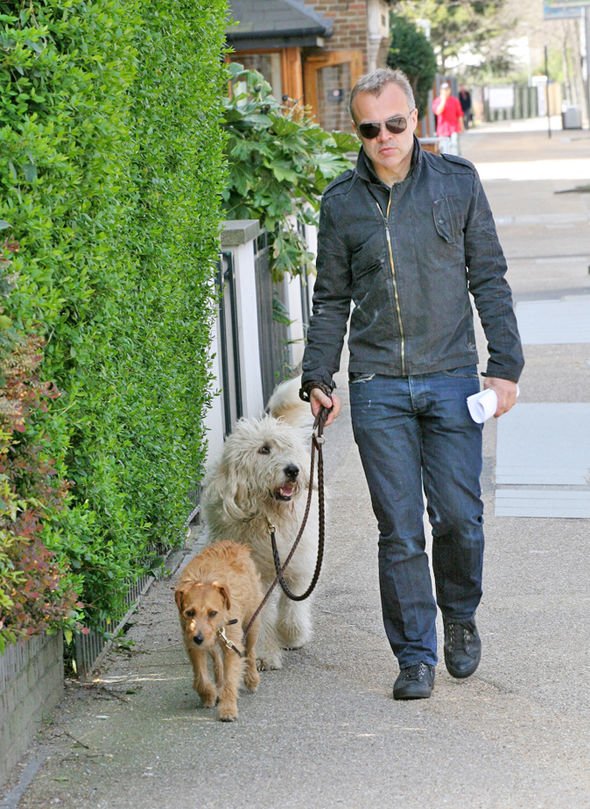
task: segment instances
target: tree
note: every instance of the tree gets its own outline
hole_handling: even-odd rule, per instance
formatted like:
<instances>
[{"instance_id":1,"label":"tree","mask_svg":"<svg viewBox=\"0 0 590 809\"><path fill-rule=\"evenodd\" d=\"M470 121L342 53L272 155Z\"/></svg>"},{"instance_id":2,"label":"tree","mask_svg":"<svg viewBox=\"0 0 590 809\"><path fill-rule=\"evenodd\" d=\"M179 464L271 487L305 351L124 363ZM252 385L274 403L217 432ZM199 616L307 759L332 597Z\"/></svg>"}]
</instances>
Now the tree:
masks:
<instances>
[{"instance_id":1,"label":"tree","mask_svg":"<svg viewBox=\"0 0 590 809\"><path fill-rule=\"evenodd\" d=\"M497 16L505 4L505 0L488 0L488 2L469 2L465 0L453 0L449 2L442 0L401 0L397 7L398 13L412 21L427 21L430 28L430 40L438 59L440 70L444 75L449 58L458 56L466 47L473 51L481 50L485 43L497 36L503 28Z\"/></svg>"},{"instance_id":2,"label":"tree","mask_svg":"<svg viewBox=\"0 0 590 809\"><path fill-rule=\"evenodd\" d=\"M404 18L397 15L392 15L391 20L392 37L391 44L387 59L387 64L394 69L401 69L407 76L412 86L420 117L424 115L427 109L429 91L432 87L436 72L436 57L432 46L423 32L418 29L415 24Z\"/></svg>"}]
</instances>

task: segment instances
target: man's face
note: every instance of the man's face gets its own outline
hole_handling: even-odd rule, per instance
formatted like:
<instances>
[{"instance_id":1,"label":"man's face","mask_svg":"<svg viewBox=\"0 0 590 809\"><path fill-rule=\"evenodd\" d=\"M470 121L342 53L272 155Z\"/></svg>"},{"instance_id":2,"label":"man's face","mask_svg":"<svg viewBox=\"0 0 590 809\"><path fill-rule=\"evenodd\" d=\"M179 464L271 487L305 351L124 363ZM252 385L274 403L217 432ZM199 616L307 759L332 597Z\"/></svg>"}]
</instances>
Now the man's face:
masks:
<instances>
[{"instance_id":1,"label":"man's face","mask_svg":"<svg viewBox=\"0 0 590 809\"><path fill-rule=\"evenodd\" d=\"M385 85L379 96L366 92L361 92L354 98L353 105L355 130L361 139L365 152L370 159L378 176L389 185L401 180L408 174L413 148L413 137L417 124L417 110L410 111L407 99L402 89L395 84L391 83ZM394 134L388 131L383 122L393 116L404 116L407 120L407 127L401 134ZM363 137L358 128L361 123L378 122L382 123L379 135L374 140Z\"/></svg>"}]
</instances>

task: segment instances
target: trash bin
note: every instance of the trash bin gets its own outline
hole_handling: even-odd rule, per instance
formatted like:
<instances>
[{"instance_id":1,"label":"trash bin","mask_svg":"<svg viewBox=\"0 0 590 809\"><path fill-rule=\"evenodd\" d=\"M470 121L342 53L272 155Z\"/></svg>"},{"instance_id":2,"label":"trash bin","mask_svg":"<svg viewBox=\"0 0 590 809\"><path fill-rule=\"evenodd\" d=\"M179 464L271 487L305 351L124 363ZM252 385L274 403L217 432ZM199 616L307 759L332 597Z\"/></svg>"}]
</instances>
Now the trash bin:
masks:
<instances>
[{"instance_id":1,"label":"trash bin","mask_svg":"<svg viewBox=\"0 0 590 809\"><path fill-rule=\"evenodd\" d=\"M569 129L582 129L582 117L580 108L576 106L567 106L563 108L562 115L562 127L564 130Z\"/></svg>"}]
</instances>

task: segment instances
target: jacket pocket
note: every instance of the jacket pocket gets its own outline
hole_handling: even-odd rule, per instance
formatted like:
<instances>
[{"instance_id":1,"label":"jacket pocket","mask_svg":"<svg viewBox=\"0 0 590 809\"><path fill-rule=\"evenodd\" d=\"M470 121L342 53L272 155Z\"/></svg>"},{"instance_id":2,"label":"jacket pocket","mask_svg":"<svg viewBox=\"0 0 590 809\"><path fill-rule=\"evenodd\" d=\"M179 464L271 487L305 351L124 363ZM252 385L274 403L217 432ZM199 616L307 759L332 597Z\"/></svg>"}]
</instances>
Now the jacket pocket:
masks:
<instances>
[{"instance_id":1,"label":"jacket pocket","mask_svg":"<svg viewBox=\"0 0 590 809\"><path fill-rule=\"evenodd\" d=\"M349 373L349 382L351 385L356 384L360 384L364 383L369 382L374 379L376 373L350 372Z\"/></svg>"},{"instance_id":2,"label":"jacket pocket","mask_svg":"<svg viewBox=\"0 0 590 809\"><path fill-rule=\"evenodd\" d=\"M438 235L448 243L453 244L458 242L462 230L457 211L457 206L453 204L453 197L446 197L434 201L432 210L434 223Z\"/></svg>"}]
</instances>

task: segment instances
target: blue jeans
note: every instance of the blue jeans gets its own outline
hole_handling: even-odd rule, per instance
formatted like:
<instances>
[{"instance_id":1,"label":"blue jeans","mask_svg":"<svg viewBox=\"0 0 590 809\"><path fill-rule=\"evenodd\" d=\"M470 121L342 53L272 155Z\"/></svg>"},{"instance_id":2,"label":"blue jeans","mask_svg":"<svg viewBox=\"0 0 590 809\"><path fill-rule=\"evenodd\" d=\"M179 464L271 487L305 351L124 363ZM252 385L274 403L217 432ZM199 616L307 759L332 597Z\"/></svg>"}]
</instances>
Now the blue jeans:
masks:
<instances>
[{"instance_id":1,"label":"blue jeans","mask_svg":"<svg viewBox=\"0 0 590 809\"><path fill-rule=\"evenodd\" d=\"M379 528L379 571L383 619L388 639L401 668L421 662L437 664L436 621L436 602L445 618L462 621L471 619L481 599L484 538L480 478L482 467L482 427L470 419L465 399L480 389L476 365L446 371L409 377L351 376L349 385L352 423ZM423 490L425 495L433 539L432 563L436 592L435 603L425 545Z\"/></svg>"}]
</instances>

